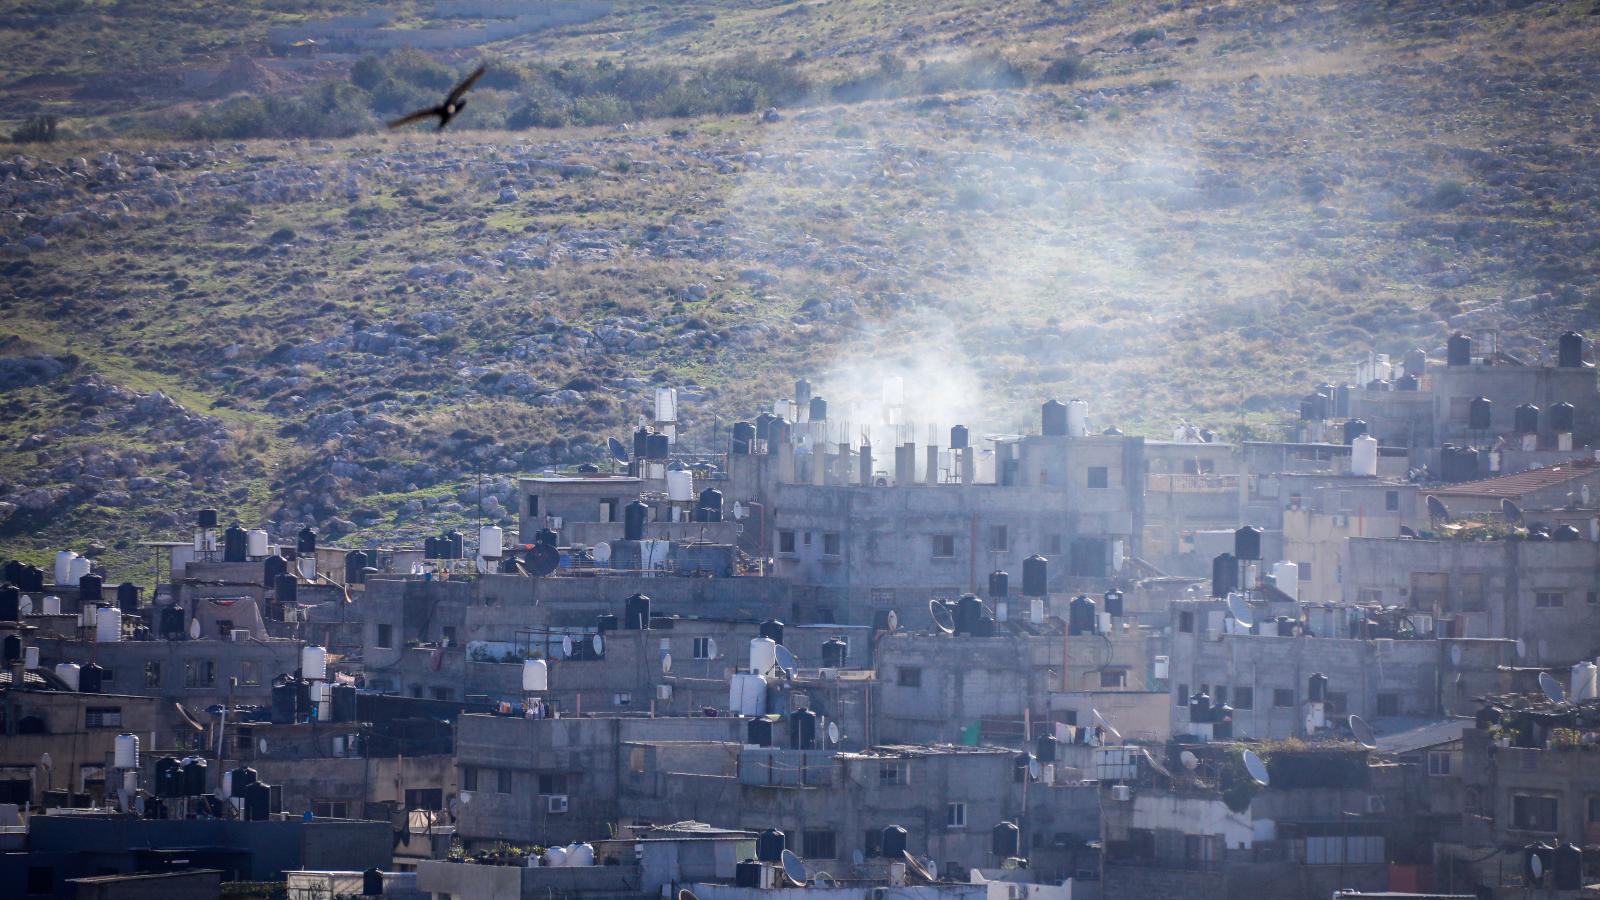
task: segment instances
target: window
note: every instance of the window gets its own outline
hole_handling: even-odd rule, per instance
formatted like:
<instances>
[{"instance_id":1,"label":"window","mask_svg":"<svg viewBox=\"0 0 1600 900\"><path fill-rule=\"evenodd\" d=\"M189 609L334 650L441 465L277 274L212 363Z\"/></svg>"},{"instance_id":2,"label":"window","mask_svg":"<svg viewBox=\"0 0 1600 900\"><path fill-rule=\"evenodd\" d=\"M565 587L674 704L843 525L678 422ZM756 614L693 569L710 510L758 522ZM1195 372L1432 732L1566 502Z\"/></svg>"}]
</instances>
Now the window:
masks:
<instances>
[{"instance_id":1,"label":"window","mask_svg":"<svg viewBox=\"0 0 1600 900\"><path fill-rule=\"evenodd\" d=\"M1193 633L1195 619L1193 611L1183 611L1179 613L1179 622L1178 627L1180 632L1185 633Z\"/></svg>"},{"instance_id":2,"label":"window","mask_svg":"<svg viewBox=\"0 0 1600 900\"><path fill-rule=\"evenodd\" d=\"M210 660L196 660L185 663L185 687L190 688L208 688L214 686L215 680L215 662Z\"/></svg>"},{"instance_id":3,"label":"window","mask_svg":"<svg viewBox=\"0 0 1600 900\"><path fill-rule=\"evenodd\" d=\"M538 792L542 795L560 795L569 794L567 773L540 773L538 777Z\"/></svg>"},{"instance_id":4,"label":"window","mask_svg":"<svg viewBox=\"0 0 1600 900\"><path fill-rule=\"evenodd\" d=\"M1452 754L1448 751L1438 751L1434 750L1427 753L1428 772L1429 776L1448 776L1452 774Z\"/></svg>"},{"instance_id":5,"label":"window","mask_svg":"<svg viewBox=\"0 0 1600 900\"><path fill-rule=\"evenodd\" d=\"M953 558L955 554L955 540L953 535L933 535L932 540L932 558Z\"/></svg>"},{"instance_id":6,"label":"window","mask_svg":"<svg viewBox=\"0 0 1600 900\"><path fill-rule=\"evenodd\" d=\"M1100 466L1098 467L1089 467L1087 471L1087 486L1092 489L1103 489L1108 487L1109 481L1108 467Z\"/></svg>"},{"instance_id":7,"label":"window","mask_svg":"<svg viewBox=\"0 0 1600 900\"><path fill-rule=\"evenodd\" d=\"M632 696L631 692L625 691L614 692L614 706L621 707L631 706L632 700Z\"/></svg>"},{"instance_id":8,"label":"window","mask_svg":"<svg viewBox=\"0 0 1600 900\"><path fill-rule=\"evenodd\" d=\"M713 640L709 637L697 637L693 639L692 654L693 658L699 660L705 660L713 658Z\"/></svg>"},{"instance_id":9,"label":"window","mask_svg":"<svg viewBox=\"0 0 1600 900\"><path fill-rule=\"evenodd\" d=\"M991 527L990 538L990 549L994 551L1009 551L1009 540L1008 527L1005 525L995 525Z\"/></svg>"},{"instance_id":10,"label":"window","mask_svg":"<svg viewBox=\"0 0 1600 900\"><path fill-rule=\"evenodd\" d=\"M1279 708L1292 708L1295 704L1294 691L1291 689L1283 689L1274 689L1273 700L1274 707Z\"/></svg>"},{"instance_id":11,"label":"window","mask_svg":"<svg viewBox=\"0 0 1600 900\"><path fill-rule=\"evenodd\" d=\"M55 877L54 868L50 866L27 866L27 891L29 895L52 895L54 891L54 885Z\"/></svg>"},{"instance_id":12,"label":"window","mask_svg":"<svg viewBox=\"0 0 1600 900\"><path fill-rule=\"evenodd\" d=\"M1385 491L1385 511L1398 511L1400 507L1400 495L1398 491Z\"/></svg>"},{"instance_id":13,"label":"window","mask_svg":"<svg viewBox=\"0 0 1600 900\"><path fill-rule=\"evenodd\" d=\"M922 670L918 667L900 666L897 671L897 684L902 687L917 688L922 687Z\"/></svg>"},{"instance_id":14,"label":"window","mask_svg":"<svg viewBox=\"0 0 1600 900\"><path fill-rule=\"evenodd\" d=\"M85 728L110 727L122 727L121 707L86 707L85 712Z\"/></svg>"},{"instance_id":15,"label":"window","mask_svg":"<svg viewBox=\"0 0 1600 900\"><path fill-rule=\"evenodd\" d=\"M150 661L145 663L144 670L146 687L157 688L161 686L162 682L161 662L157 661Z\"/></svg>"},{"instance_id":16,"label":"window","mask_svg":"<svg viewBox=\"0 0 1600 900\"><path fill-rule=\"evenodd\" d=\"M1555 830L1558 811L1558 803L1557 798L1519 794L1513 794L1512 799L1512 827L1523 830L1551 832Z\"/></svg>"},{"instance_id":17,"label":"window","mask_svg":"<svg viewBox=\"0 0 1600 900\"><path fill-rule=\"evenodd\" d=\"M512 793L512 787L513 775L512 770L503 768L497 770L497 793L504 794L508 794Z\"/></svg>"},{"instance_id":18,"label":"window","mask_svg":"<svg viewBox=\"0 0 1600 900\"><path fill-rule=\"evenodd\" d=\"M1234 697L1234 706L1236 710L1249 710L1254 708L1253 687L1234 687L1233 693Z\"/></svg>"},{"instance_id":19,"label":"window","mask_svg":"<svg viewBox=\"0 0 1600 900\"><path fill-rule=\"evenodd\" d=\"M1595 604L1600 604L1600 591L1589 591L1587 594L1587 602L1592 605Z\"/></svg>"},{"instance_id":20,"label":"window","mask_svg":"<svg viewBox=\"0 0 1600 900\"><path fill-rule=\"evenodd\" d=\"M332 818L341 819L348 818L348 802L343 800L318 800L314 799L311 804L313 816L317 818Z\"/></svg>"},{"instance_id":21,"label":"window","mask_svg":"<svg viewBox=\"0 0 1600 900\"><path fill-rule=\"evenodd\" d=\"M408 810L427 810L438 811L443 809L442 789L437 788L428 788L424 789L406 789L405 794L405 805Z\"/></svg>"},{"instance_id":22,"label":"window","mask_svg":"<svg viewBox=\"0 0 1600 900\"><path fill-rule=\"evenodd\" d=\"M390 624L378 624L377 629L376 646L381 649L393 649L393 626Z\"/></svg>"},{"instance_id":23,"label":"window","mask_svg":"<svg viewBox=\"0 0 1600 900\"><path fill-rule=\"evenodd\" d=\"M539 508L540 504L538 495L530 494L527 498L527 514L531 517L535 517L539 515Z\"/></svg>"},{"instance_id":24,"label":"window","mask_svg":"<svg viewBox=\"0 0 1600 900\"><path fill-rule=\"evenodd\" d=\"M1126 670L1101 670L1099 673L1101 688L1122 688L1126 687Z\"/></svg>"},{"instance_id":25,"label":"window","mask_svg":"<svg viewBox=\"0 0 1600 900\"><path fill-rule=\"evenodd\" d=\"M962 802L949 802L946 807L946 828L966 828L966 804Z\"/></svg>"},{"instance_id":26,"label":"window","mask_svg":"<svg viewBox=\"0 0 1600 900\"><path fill-rule=\"evenodd\" d=\"M457 631L455 626L441 626L441 640L444 645L449 646L455 645L456 641Z\"/></svg>"},{"instance_id":27,"label":"window","mask_svg":"<svg viewBox=\"0 0 1600 900\"><path fill-rule=\"evenodd\" d=\"M102 669L102 685L108 685L115 681L115 671L108 668Z\"/></svg>"},{"instance_id":28,"label":"window","mask_svg":"<svg viewBox=\"0 0 1600 900\"><path fill-rule=\"evenodd\" d=\"M879 786L897 786L907 784L909 780L909 766L901 762L884 762L879 765L878 780Z\"/></svg>"},{"instance_id":29,"label":"window","mask_svg":"<svg viewBox=\"0 0 1600 900\"><path fill-rule=\"evenodd\" d=\"M241 660L239 671L239 685L258 686L260 682L259 665L255 660Z\"/></svg>"},{"instance_id":30,"label":"window","mask_svg":"<svg viewBox=\"0 0 1600 900\"><path fill-rule=\"evenodd\" d=\"M604 499L599 502L599 507L597 521L607 523L616 521L615 517L616 499L612 498L610 499Z\"/></svg>"},{"instance_id":31,"label":"window","mask_svg":"<svg viewBox=\"0 0 1600 900\"><path fill-rule=\"evenodd\" d=\"M841 555L841 541L839 533L833 532L825 532L823 535L823 551L824 555L833 556L837 556Z\"/></svg>"},{"instance_id":32,"label":"window","mask_svg":"<svg viewBox=\"0 0 1600 900\"><path fill-rule=\"evenodd\" d=\"M1217 685L1214 690L1213 695L1213 706L1220 706L1228 702L1229 692L1228 686L1224 685Z\"/></svg>"},{"instance_id":33,"label":"window","mask_svg":"<svg viewBox=\"0 0 1600 900\"><path fill-rule=\"evenodd\" d=\"M1187 707L1189 699L1189 686L1183 682L1176 685L1175 694L1175 705L1182 707Z\"/></svg>"},{"instance_id":34,"label":"window","mask_svg":"<svg viewBox=\"0 0 1600 900\"><path fill-rule=\"evenodd\" d=\"M1376 711L1378 716L1398 716L1400 707L1398 694L1379 692L1376 698Z\"/></svg>"},{"instance_id":35,"label":"window","mask_svg":"<svg viewBox=\"0 0 1600 900\"><path fill-rule=\"evenodd\" d=\"M835 832L829 830L815 829L802 832L802 845L804 852L804 857L810 859L833 859L837 856Z\"/></svg>"},{"instance_id":36,"label":"window","mask_svg":"<svg viewBox=\"0 0 1600 900\"><path fill-rule=\"evenodd\" d=\"M812 532L808 531L802 533L802 545L809 548L812 544Z\"/></svg>"},{"instance_id":37,"label":"window","mask_svg":"<svg viewBox=\"0 0 1600 900\"><path fill-rule=\"evenodd\" d=\"M462 790L467 791L474 791L478 790L478 768L470 766L463 766L461 770L461 776L460 781Z\"/></svg>"},{"instance_id":38,"label":"window","mask_svg":"<svg viewBox=\"0 0 1600 900\"><path fill-rule=\"evenodd\" d=\"M1535 604L1537 608L1558 608L1564 606L1564 594L1559 592L1538 592L1535 596Z\"/></svg>"},{"instance_id":39,"label":"window","mask_svg":"<svg viewBox=\"0 0 1600 900\"><path fill-rule=\"evenodd\" d=\"M452 689L448 687L433 687L431 691L433 699L443 701L448 701L453 699L452 694Z\"/></svg>"},{"instance_id":40,"label":"window","mask_svg":"<svg viewBox=\"0 0 1600 900\"><path fill-rule=\"evenodd\" d=\"M796 553L795 533L791 530L780 530L778 533L778 552L783 553Z\"/></svg>"}]
</instances>

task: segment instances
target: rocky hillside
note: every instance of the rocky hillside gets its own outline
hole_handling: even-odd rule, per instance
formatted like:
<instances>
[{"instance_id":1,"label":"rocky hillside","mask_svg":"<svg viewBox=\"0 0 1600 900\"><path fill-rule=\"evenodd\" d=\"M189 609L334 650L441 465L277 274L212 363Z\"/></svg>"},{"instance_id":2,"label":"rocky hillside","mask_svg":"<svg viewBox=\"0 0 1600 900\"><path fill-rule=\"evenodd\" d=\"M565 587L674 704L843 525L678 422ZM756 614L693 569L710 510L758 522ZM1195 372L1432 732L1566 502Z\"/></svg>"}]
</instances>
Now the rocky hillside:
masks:
<instances>
[{"instance_id":1,"label":"rocky hillside","mask_svg":"<svg viewBox=\"0 0 1600 900\"><path fill-rule=\"evenodd\" d=\"M1002 4L991 16L954 1L940 4L818 3L716 11L673 33L666 22L604 34L589 25L495 48L506 55L601 51L660 60L740 49L803 49L817 72L882 71L886 52L910 66L976 50L1003 52L1036 69L1072 53L1088 68L1070 84L804 102L771 114L641 121L614 128L455 132L308 141L187 144L101 140L11 147L0 164L0 553L37 558L60 546L98 543L120 579L149 571L134 541L166 536L202 503L289 532L310 521L340 540L419 535L505 511L508 476L596 458L606 437L627 433L657 383L680 388L689 447L719 448L721 430L804 373L865 420L883 374L906 376L910 416L919 427L964 422L995 432L1031 423L1036 402L1049 394L1089 398L1097 425L1162 435L1182 416L1233 433L1273 434L1307 383L1346 377L1357 353L1438 347L1452 326L1498 331L1503 347L1537 357L1561 327L1594 328L1600 305L1600 103L1600 19L1591 3Z\"/></svg>"}]
</instances>

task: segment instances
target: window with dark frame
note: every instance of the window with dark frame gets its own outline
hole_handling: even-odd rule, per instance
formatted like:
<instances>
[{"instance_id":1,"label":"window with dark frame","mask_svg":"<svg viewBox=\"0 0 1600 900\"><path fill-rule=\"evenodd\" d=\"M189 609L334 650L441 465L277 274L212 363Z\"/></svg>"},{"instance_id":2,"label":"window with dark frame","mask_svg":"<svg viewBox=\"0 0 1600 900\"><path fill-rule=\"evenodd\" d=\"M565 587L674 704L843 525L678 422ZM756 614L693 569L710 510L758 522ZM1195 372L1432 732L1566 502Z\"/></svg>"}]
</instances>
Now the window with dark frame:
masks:
<instances>
[{"instance_id":1,"label":"window with dark frame","mask_svg":"<svg viewBox=\"0 0 1600 900\"><path fill-rule=\"evenodd\" d=\"M837 854L836 845L836 836L834 831L822 829L809 829L802 832L803 857L807 859L835 859Z\"/></svg>"},{"instance_id":2,"label":"window with dark frame","mask_svg":"<svg viewBox=\"0 0 1600 900\"><path fill-rule=\"evenodd\" d=\"M780 530L778 533L778 552L783 553L795 553L796 549L795 532L791 530Z\"/></svg>"},{"instance_id":3,"label":"window with dark frame","mask_svg":"<svg viewBox=\"0 0 1600 900\"><path fill-rule=\"evenodd\" d=\"M823 536L823 551L824 555L833 556L837 556L841 555L841 541L840 534L836 532L825 532Z\"/></svg>"},{"instance_id":4,"label":"window with dark frame","mask_svg":"<svg viewBox=\"0 0 1600 900\"><path fill-rule=\"evenodd\" d=\"M1100 466L1089 467L1087 471L1087 487L1091 489L1103 489L1109 487L1109 472L1108 467Z\"/></svg>"},{"instance_id":5,"label":"window with dark frame","mask_svg":"<svg viewBox=\"0 0 1600 900\"><path fill-rule=\"evenodd\" d=\"M497 770L497 793L504 794L508 794L512 793L513 779L513 774L512 770L503 768Z\"/></svg>"},{"instance_id":6,"label":"window with dark frame","mask_svg":"<svg viewBox=\"0 0 1600 900\"><path fill-rule=\"evenodd\" d=\"M566 773L540 773L538 777L539 788L538 792L542 795L564 795L569 793L568 786L568 777Z\"/></svg>"},{"instance_id":7,"label":"window with dark frame","mask_svg":"<svg viewBox=\"0 0 1600 900\"><path fill-rule=\"evenodd\" d=\"M393 626L390 624L378 624L375 646L380 649L393 649Z\"/></svg>"},{"instance_id":8,"label":"window with dark frame","mask_svg":"<svg viewBox=\"0 0 1600 900\"><path fill-rule=\"evenodd\" d=\"M1292 708L1295 704L1295 695L1293 689L1274 689L1273 700L1274 707L1279 708Z\"/></svg>"},{"instance_id":9,"label":"window with dark frame","mask_svg":"<svg viewBox=\"0 0 1600 900\"><path fill-rule=\"evenodd\" d=\"M922 687L922 671L920 667L899 666L897 670L897 684L902 687L917 688Z\"/></svg>"},{"instance_id":10,"label":"window with dark frame","mask_svg":"<svg viewBox=\"0 0 1600 900\"><path fill-rule=\"evenodd\" d=\"M1233 691L1234 697L1233 707L1237 710L1248 710L1253 709L1254 704L1253 687L1236 686Z\"/></svg>"},{"instance_id":11,"label":"window with dark frame","mask_svg":"<svg viewBox=\"0 0 1600 900\"><path fill-rule=\"evenodd\" d=\"M955 557L955 539L953 535L932 535L932 557L936 559L951 558Z\"/></svg>"}]
</instances>

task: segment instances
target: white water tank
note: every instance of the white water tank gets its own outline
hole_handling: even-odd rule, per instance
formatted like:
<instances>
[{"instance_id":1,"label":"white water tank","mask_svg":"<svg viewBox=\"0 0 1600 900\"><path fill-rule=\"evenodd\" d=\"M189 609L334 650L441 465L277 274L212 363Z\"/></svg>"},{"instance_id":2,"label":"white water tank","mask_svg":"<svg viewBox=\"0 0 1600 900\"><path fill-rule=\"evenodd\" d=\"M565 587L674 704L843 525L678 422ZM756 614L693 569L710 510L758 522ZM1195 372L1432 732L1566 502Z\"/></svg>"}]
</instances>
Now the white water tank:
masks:
<instances>
[{"instance_id":1,"label":"white water tank","mask_svg":"<svg viewBox=\"0 0 1600 900\"><path fill-rule=\"evenodd\" d=\"M30 646L25 648L24 653L25 669L35 669L39 667L40 659L40 652L38 646Z\"/></svg>"},{"instance_id":2,"label":"white water tank","mask_svg":"<svg viewBox=\"0 0 1600 900\"><path fill-rule=\"evenodd\" d=\"M1067 433L1071 436L1078 437L1086 435L1088 426L1087 421L1088 404L1080 399L1072 399L1067 404Z\"/></svg>"},{"instance_id":3,"label":"white water tank","mask_svg":"<svg viewBox=\"0 0 1600 900\"><path fill-rule=\"evenodd\" d=\"M1377 476L1378 458L1378 441L1369 434L1357 435L1352 444L1351 473L1356 476L1373 477Z\"/></svg>"},{"instance_id":4,"label":"white water tank","mask_svg":"<svg viewBox=\"0 0 1600 900\"><path fill-rule=\"evenodd\" d=\"M1045 603L1043 598L1037 597L1032 597L1030 605L1030 623L1036 625L1043 625L1045 618Z\"/></svg>"},{"instance_id":5,"label":"white water tank","mask_svg":"<svg viewBox=\"0 0 1600 900\"><path fill-rule=\"evenodd\" d=\"M78 558L78 554L74 551L68 550L62 550L57 553L54 560L53 583L59 586L75 584L72 573L72 562Z\"/></svg>"},{"instance_id":6,"label":"white water tank","mask_svg":"<svg viewBox=\"0 0 1600 900\"><path fill-rule=\"evenodd\" d=\"M114 739L114 767L120 769L139 769L139 739L134 733L121 733Z\"/></svg>"},{"instance_id":7,"label":"white water tank","mask_svg":"<svg viewBox=\"0 0 1600 900\"><path fill-rule=\"evenodd\" d=\"M40 608L40 614L45 615L61 615L61 600L59 596L52 595L48 595L42 598Z\"/></svg>"},{"instance_id":8,"label":"white water tank","mask_svg":"<svg viewBox=\"0 0 1600 900\"><path fill-rule=\"evenodd\" d=\"M594 850L591 844L585 842L572 844L566 848L568 856L567 866L594 866Z\"/></svg>"},{"instance_id":9,"label":"white water tank","mask_svg":"<svg viewBox=\"0 0 1600 900\"><path fill-rule=\"evenodd\" d=\"M669 470L666 474L668 500L676 502L686 502L693 500L693 477L691 472L687 470Z\"/></svg>"},{"instance_id":10,"label":"white water tank","mask_svg":"<svg viewBox=\"0 0 1600 900\"><path fill-rule=\"evenodd\" d=\"M80 677L81 667L76 663L68 662L57 664L55 668L55 675L68 685L69 689L76 692L80 687Z\"/></svg>"},{"instance_id":11,"label":"white water tank","mask_svg":"<svg viewBox=\"0 0 1600 900\"><path fill-rule=\"evenodd\" d=\"M771 671L776 666L776 642L768 638L760 637L750 640L750 655L749 672L758 675L763 675Z\"/></svg>"},{"instance_id":12,"label":"white water tank","mask_svg":"<svg viewBox=\"0 0 1600 900\"><path fill-rule=\"evenodd\" d=\"M86 628L93 628L97 625L99 610L97 606L92 604L81 606L79 615L80 626Z\"/></svg>"},{"instance_id":13,"label":"white water tank","mask_svg":"<svg viewBox=\"0 0 1600 900\"><path fill-rule=\"evenodd\" d=\"M1580 702L1588 700L1600 699L1600 668L1587 660L1573 665L1571 672L1571 701Z\"/></svg>"},{"instance_id":14,"label":"white water tank","mask_svg":"<svg viewBox=\"0 0 1600 900\"><path fill-rule=\"evenodd\" d=\"M301 577L304 581L316 583L316 560L314 555L302 556L297 560Z\"/></svg>"},{"instance_id":15,"label":"white water tank","mask_svg":"<svg viewBox=\"0 0 1600 900\"><path fill-rule=\"evenodd\" d=\"M1273 564L1272 571L1278 590L1293 600L1298 599L1299 565L1292 561L1278 561Z\"/></svg>"},{"instance_id":16,"label":"white water tank","mask_svg":"<svg viewBox=\"0 0 1600 900\"><path fill-rule=\"evenodd\" d=\"M671 387L657 387L655 391L655 421L659 423L676 422L677 390Z\"/></svg>"},{"instance_id":17,"label":"white water tank","mask_svg":"<svg viewBox=\"0 0 1600 900\"><path fill-rule=\"evenodd\" d=\"M263 529L254 529L247 532L247 556L254 558L263 558L269 555L269 534Z\"/></svg>"},{"instance_id":18,"label":"white water tank","mask_svg":"<svg viewBox=\"0 0 1600 900\"><path fill-rule=\"evenodd\" d=\"M233 770L225 770L222 775L218 795L225 800L232 798L233 794Z\"/></svg>"},{"instance_id":19,"label":"white water tank","mask_svg":"<svg viewBox=\"0 0 1600 900\"><path fill-rule=\"evenodd\" d=\"M548 665L544 659L528 659L524 661L522 676L522 688L524 692L542 692L549 690Z\"/></svg>"},{"instance_id":20,"label":"white water tank","mask_svg":"<svg viewBox=\"0 0 1600 900\"><path fill-rule=\"evenodd\" d=\"M568 856L566 849L558 846L547 848L544 855L544 865L550 867L561 867L566 865Z\"/></svg>"},{"instance_id":21,"label":"white water tank","mask_svg":"<svg viewBox=\"0 0 1600 900\"><path fill-rule=\"evenodd\" d=\"M76 586L82 576L90 574L92 570L92 564L90 558L83 556L79 556L70 561L70 571L68 584Z\"/></svg>"},{"instance_id":22,"label":"white water tank","mask_svg":"<svg viewBox=\"0 0 1600 900\"><path fill-rule=\"evenodd\" d=\"M486 559L500 559L503 552L503 536L502 529L495 525L488 525L480 528L479 535L479 557Z\"/></svg>"},{"instance_id":23,"label":"white water tank","mask_svg":"<svg viewBox=\"0 0 1600 900\"><path fill-rule=\"evenodd\" d=\"M747 716L760 716L765 714L767 685L766 679L760 675L750 674L745 676L741 690L740 714Z\"/></svg>"},{"instance_id":24,"label":"white water tank","mask_svg":"<svg viewBox=\"0 0 1600 900\"><path fill-rule=\"evenodd\" d=\"M315 645L308 645L302 648L301 657L301 664L302 678L309 680L325 680L327 676L327 651L323 647Z\"/></svg>"},{"instance_id":25,"label":"white water tank","mask_svg":"<svg viewBox=\"0 0 1600 900\"><path fill-rule=\"evenodd\" d=\"M99 610L96 626L96 642L117 642L122 640L122 612L113 606Z\"/></svg>"}]
</instances>

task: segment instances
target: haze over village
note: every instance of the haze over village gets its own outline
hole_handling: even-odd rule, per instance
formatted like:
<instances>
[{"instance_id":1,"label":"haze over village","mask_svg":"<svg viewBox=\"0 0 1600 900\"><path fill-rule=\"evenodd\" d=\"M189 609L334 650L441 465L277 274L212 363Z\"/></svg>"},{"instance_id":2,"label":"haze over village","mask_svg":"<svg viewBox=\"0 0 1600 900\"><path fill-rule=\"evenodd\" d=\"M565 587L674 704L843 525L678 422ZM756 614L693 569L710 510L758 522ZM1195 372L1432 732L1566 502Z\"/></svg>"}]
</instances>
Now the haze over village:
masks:
<instances>
[{"instance_id":1,"label":"haze over village","mask_svg":"<svg viewBox=\"0 0 1600 900\"><path fill-rule=\"evenodd\" d=\"M1600 897L1600 41L1600 1L698 0L248 0L238 3L17 0L0 15L0 895L33 898L517 900L1330 900Z\"/></svg>"}]
</instances>

